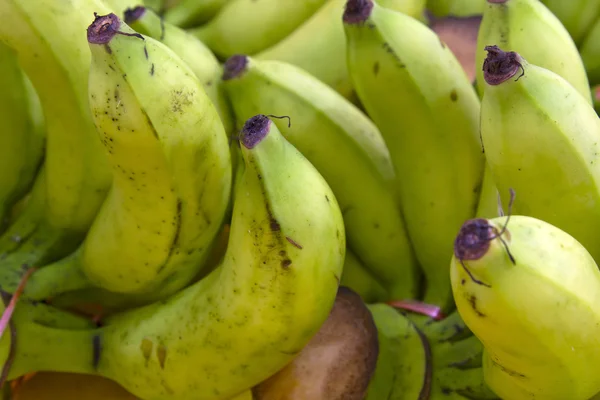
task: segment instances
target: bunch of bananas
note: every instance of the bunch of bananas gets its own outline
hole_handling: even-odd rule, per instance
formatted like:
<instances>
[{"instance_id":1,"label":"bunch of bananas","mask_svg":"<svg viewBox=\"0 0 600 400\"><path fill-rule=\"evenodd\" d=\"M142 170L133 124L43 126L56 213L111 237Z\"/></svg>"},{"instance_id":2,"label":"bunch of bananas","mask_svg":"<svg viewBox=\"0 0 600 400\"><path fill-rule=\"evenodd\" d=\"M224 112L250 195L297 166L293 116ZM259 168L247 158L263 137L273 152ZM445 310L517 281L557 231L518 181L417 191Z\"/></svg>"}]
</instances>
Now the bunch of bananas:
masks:
<instances>
[{"instance_id":1,"label":"bunch of bananas","mask_svg":"<svg viewBox=\"0 0 600 400\"><path fill-rule=\"evenodd\" d=\"M142 400L375 400L503 399L586 400L600 395L600 175L600 0L145 0L1 0L0 5L0 111L5 122L0 133L0 382L7 399L25 399L24 378L40 372L97 377ZM471 80L455 53L431 27L432 20L480 20L475 54L476 76Z\"/></svg>"}]
</instances>

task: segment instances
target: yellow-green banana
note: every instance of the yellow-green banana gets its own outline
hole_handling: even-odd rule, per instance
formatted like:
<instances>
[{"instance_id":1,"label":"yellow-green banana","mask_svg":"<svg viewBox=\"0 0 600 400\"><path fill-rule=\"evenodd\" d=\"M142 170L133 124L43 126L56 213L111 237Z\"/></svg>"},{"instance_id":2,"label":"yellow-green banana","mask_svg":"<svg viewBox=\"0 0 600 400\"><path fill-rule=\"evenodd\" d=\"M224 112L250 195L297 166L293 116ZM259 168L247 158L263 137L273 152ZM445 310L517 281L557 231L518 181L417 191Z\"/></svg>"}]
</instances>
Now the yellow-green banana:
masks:
<instances>
[{"instance_id":1,"label":"yellow-green banana","mask_svg":"<svg viewBox=\"0 0 600 400\"><path fill-rule=\"evenodd\" d=\"M38 96L29 79L20 66L15 53L12 49L0 42L0 85L2 89L0 93L0 111L2 124L0 131L0 233L6 228L7 220L13 206L18 201L31 189L42 161L45 143L44 119Z\"/></svg>"},{"instance_id":2,"label":"yellow-green banana","mask_svg":"<svg viewBox=\"0 0 600 400\"><path fill-rule=\"evenodd\" d=\"M118 15L122 15L122 14L126 9L134 7L140 4L144 0L102 0L112 11ZM149 0L152 1L163 1L161 0Z\"/></svg>"},{"instance_id":3,"label":"yellow-green banana","mask_svg":"<svg viewBox=\"0 0 600 400\"><path fill-rule=\"evenodd\" d=\"M589 32L585 37L580 47L579 51L588 75L589 81L593 84L600 84L600 17L599 17Z\"/></svg>"},{"instance_id":4,"label":"yellow-green banana","mask_svg":"<svg viewBox=\"0 0 600 400\"><path fill-rule=\"evenodd\" d=\"M591 102L591 97L588 80L582 59L575 44L567 31L556 16L551 13L539 0L488 0L477 38L476 65L481 66L486 58L485 47L495 45L507 51L516 51L531 63L553 71L568 81L584 96ZM481 97L486 86L482 68L477 68L476 83Z\"/></svg>"},{"instance_id":5,"label":"yellow-green banana","mask_svg":"<svg viewBox=\"0 0 600 400\"><path fill-rule=\"evenodd\" d=\"M597 242L600 235L600 120L589 102L571 84L554 72L529 63L517 53L504 51L498 47L487 47L488 54L483 67L486 84L481 111L481 133L487 160L504 203L508 204L509 188L514 189L518 195L514 201L514 213L539 218L556 226L572 235L587 248L596 260L600 261L600 247Z\"/></svg>"},{"instance_id":6,"label":"yellow-green banana","mask_svg":"<svg viewBox=\"0 0 600 400\"><path fill-rule=\"evenodd\" d=\"M220 63L208 47L191 34L163 20L153 11L142 6L138 6L125 11L124 20L128 25L136 31L160 41L176 53L193 71L196 76L201 82L205 91L218 111L226 133L230 136L233 132L233 122L230 108L223 91L221 79L222 68Z\"/></svg>"},{"instance_id":7,"label":"yellow-green banana","mask_svg":"<svg viewBox=\"0 0 600 400\"><path fill-rule=\"evenodd\" d=\"M346 59L346 43L342 20L343 8L346 0L330 0L292 33L274 45L254 55L255 60L276 60L291 63L303 69L330 86L345 97L351 99L353 95L353 89L348 71ZM425 0L380 0L380 4L384 7L405 13L416 18L424 18Z\"/></svg>"},{"instance_id":8,"label":"yellow-green banana","mask_svg":"<svg viewBox=\"0 0 600 400\"><path fill-rule=\"evenodd\" d=\"M31 298L42 299L89 284L119 293L151 294L154 299L170 295L188 284L203 267L223 222L231 191L231 166L228 141L216 111L191 69L165 45L158 41L138 34L113 13L95 19L88 29L87 37L92 56L89 81L89 104L102 142L106 149L114 174L112 187L81 247L71 255L36 272L28 283L25 294Z\"/></svg>"},{"instance_id":9,"label":"yellow-green banana","mask_svg":"<svg viewBox=\"0 0 600 400\"><path fill-rule=\"evenodd\" d=\"M393 188L394 170L388 151L377 127L360 110L329 87L299 68L287 63L276 61L256 60L250 57L238 55L229 58L224 67L224 83L238 121L243 121L255 114L262 113L289 117L289 125L287 119L280 119L274 122L288 140L306 156L320 172L331 186L342 209L349 247L389 292L393 298L412 298L418 294L418 268L416 264Z\"/></svg>"},{"instance_id":10,"label":"yellow-green banana","mask_svg":"<svg viewBox=\"0 0 600 400\"><path fill-rule=\"evenodd\" d=\"M345 240L341 211L328 184L310 162L281 135L274 124L265 115L257 115L246 122L241 134L242 153L245 167L240 179L236 180L235 199L229 246L223 263L207 277L161 302L112 316L99 329L70 331L35 327L17 325L18 338L36 342L17 350L9 380L35 369L99 374L115 381L136 396L148 400L224 400L254 386L287 365L313 337L327 318L335 300L344 258ZM9 335L0 339L1 355L5 357Z\"/></svg>"},{"instance_id":11,"label":"yellow-green banana","mask_svg":"<svg viewBox=\"0 0 600 400\"><path fill-rule=\"evenodd\" d=\"M383 286L361 262L352 252L350 249L346 249L346 254L341 281L341 285L348 287L358 293L366 303L373 303L387 301L390 297L388 293Z\"/></svg>"},{"instance_id":12,"label":"yellow-green banana","mask_svg":"<svg viewBox=\"0 0 600 400\"><path fill-rule=\"evenodd\" d=\"M486 0L427 0L427 10L431 12L434 16L439 17L453 16L456 17L468 17L483 14L484 9L486 4Z\"/></svg>"},{"instance_id":13,"label":"yellow-green banana","mask_svg":"<svg viewBox=\"0 0 600 400\"><path fill-rule=\"evenodd\" d=\"M596 111L600 118L600 84L595 86L592 89L592 91L594 99L594 107Z\"/></svg>"},{"instance_id":14,"label":"yellow-green banana","mask_svg":"<svg viewBox=\"0 0 600 400\"><path fill-rule=\"evenodd\" d=\"M191 32L204 42L219 58L224 59L238 53L243 54L253 54L273 45L291 33L322 6L327 0L231 0L221 9L217 15L206 24L192 30Z\"/></svg>"},{"instance_id":15,"label":"yellow-green banana","mask_svg":"<svg viewBox=\"0 0 600 400\"><path fill-rule=\"evenodd\" d=\"M168 7L164 15L165 22L167 22L183 28L188 28L205 23L216 15L224 5L232 1L232 0L179 0L173 5Z\"/></svg>"},{"instance_id":16,"label":"yellow-green banana","mask_svg":"<svg viewBox=\"0 0 600 400\"><path fill-rule=\"evenodd\" d=\"M573 38L576 43L579 44L594 22L595 17L600 16L600 2L596 0L541 0L560 20Z\"/></svg>"},{"instance_id":17,"label":"yellow-green banana","mask_svg":"<svg viewBox=\"0 0 600 400\"><path fill-rule=\"evenodd\" d=\"M483 176L484 160L479 137L479 100L473 87L455 56L433 31L412 17L381 7L373 0L348 0L344 16L348 47L348 62L353 84L362 103L370 116L380 129L388 147L396 170L396 183L409 236L426 278L426 290L425 301L446 309L452 307L451 292L447 268L453 239L462 222L475 214Z\"/></svg>"},{"instance_id":18,"label":"yellow-green banana","mask_svg":"<svg viewBox=\"0 0 600 400\"><path fill-rule=\"evenodd\" d=\"M452 288L457 307L463 319L484 345L483 362L484 379L491 389L503 400L539 399L548 400L586 400L600 391L600 376L597 372L600 365L600 311L597 306L600 302L600 270L587 250L574 238L555 226L533 217L514 215L508 221L506 217L490 219L474 219L466 221L457 235L451 266Z\"/></svg>"},{"instance_id":19,"label":"yellow-green banana","mask_svg":"<svg viewBox=\"0 0 600 400\"><path fill-rule=\"evenodd\" d=\"M492 218L503 215L502 209L499 200L499 193L495 183L492 171L486 161L481 191L476 214L474 216L484 218Z\"/></svg>"}]
</instances>

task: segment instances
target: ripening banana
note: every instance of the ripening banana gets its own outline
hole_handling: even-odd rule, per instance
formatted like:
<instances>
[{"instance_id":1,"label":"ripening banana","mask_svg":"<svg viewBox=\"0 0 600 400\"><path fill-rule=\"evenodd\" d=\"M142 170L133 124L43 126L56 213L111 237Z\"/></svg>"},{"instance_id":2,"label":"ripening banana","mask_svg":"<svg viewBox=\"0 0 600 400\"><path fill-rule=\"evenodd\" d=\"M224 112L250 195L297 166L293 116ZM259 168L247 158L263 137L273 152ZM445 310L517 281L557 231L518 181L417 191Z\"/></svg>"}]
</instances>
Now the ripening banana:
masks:
<instances>
[{"instance_id":1,"label":"ripening banana","mask_svg":"<svg viewBox=\"0 0 600 400\"><path fill-rule=\"evenodd\" d=\"M591 97L587 75L582 59L575 44L567 31L556 16L538 0L488 0L477 38L476 65L481 67L486 57L485 47L495 45L507 51L516 51L531 63L550 70L561 76L568 81L586 98L591 102ZM476 82L480 96L483 96L486 83L483 74L482 68L477 68Z\"/></svg>"},{"instance_id":2,"label":"ripening banana","mask_svg":"<svg viewBox=\"0 0 600 400\"><path fill-rule=\"evenodd\" d=\"M444 17L448 16L455 17L468 17L483 14L486 4L486 0L427 0L427 10L437 17Z\"/></svg>"},{"instance_id":3,"label":"ripening banana","mask_svg":"<svg viewBox=\"0 0 600 400\"><path fill-rule=\"evenodd\" d=\"M13 379L35 369L99 374L115 381L136 396L146 400L224 400L254 386L287 365L313 337L327 318L335 300L344 259L345 241L341 211L327 183L310 162L283 137L268 117L259 114L246 122L240 137L245 168L235 186L235 199L229 244L224 261L210 275L163 301L111 316L100 329L83 331L50 330L31 325L16 326L19 343L36 342L17 350L9 377ZM6 356L7 334L0 341L0 355Z\"/></svg>"},{"instance_id":4,"label":"ripening banana","mask_svg":"<svg viewBox=\"0 0 600 400\"><path fill-rule=\"evenodd\" d=\"M89 102L93 117L113 168L113 185L81 247L71 255L37 271L28 282L25 293L29 298L42 299L90 285L121 293L150 294L156 299L171 295L189 283L203 267L223 222L231 191L231 167L228 141L217 113L192 70L165 45L158 41L138 34L114 14L96 17L87 32L92 61L89 80Z\"/></svg>"},{"instance_id":5,"label":"ripening banana","mask_svg":"<svg viewBox=\"0 0 600 400\"><path fill-rule=\"evenodd\" d=\"M151 37L163 43L177 54L193 71L196 76L201 82L205 91L218 111L226 133L229 135L233 133L233 122L230 107L222 87L221 77L222 69L221 65L215 56L204 44L191 34L163 20L153 11L142 6L139 6L125 10L124 20L131 28L140 33Z\"/></svg>"},{"instance_id":6,"label":"ripening banana","mask_svg":"<svg viewBox=\"0 0 600 400\"><path fill-rule=\"evenodd\" d=\"M432 30L412 17L381 7L373 0L348 0L344 16L344 21L348 44L348 61L354 87L367 112L380 129L391 155L396 171L396 183L408 232L426 279L426 302L445 308L452 308L451 292L447 267L453 238L463 221L473 216L477 208L483 173L484 161L479 136L479 100L473 87L460 64L451 51Z\"/></svg>"},{"instance_id":7,"label":"ripening banana","mask_svg":"<svg viewBox=\"0 0 600 400\"><path fill-rule=\"evenodd\" d=\"M224 69L224 84L238 121L243 121L252 116L261 113L289 117L274 122L287 139L307 157L329 183L342 209L349 247L388 291L392 298L413 298L418 295L419 273L393 188L394 170L389 153L378 129L364 113L329 87L299 68L287 63L276 61L259 61L247 56L237 55L227 60Z\"/></svg>"},{"instance_id":8,"label":"ripening banana","mask_svg":"<svg viewBox=\"0 0 600 400\"><path fill-rule=\"evenodd\" d=\"M205 23L215 16L220 11L222 7L233 0L179 0L177 3L168 8L164 14L164 21L183 28L188 28Z\"/></svg>"},{"instance_id":9,"label":"ripening banana","mask_svg":"<svg viewBox=\"0 0 600 400\"><path fill-rule=\"evenodd\" d=\"M582 39L589 30L597 17L600 16L600 2L596 0L541 0L560 20L577 44L580 44Z\"/></svg>"},{"instance_id":10,"label":"ripening banana","mask_svg":"<svg viewBox=\"0 0 600 400\"><path fill-rule=\"evenodd\" d=\"M298 66L333 88L345 97L353 100L353 88L351 83L346 60L346 43L342 19L343 10L346 0L330 0L292 33L274 45L254 55L253 58L260 60L276 60L290 63ZM424 18L425 0L380 0L380 4L384 7L396 10L417 18Z\"/></svg>"},{"instance_id":11,"label":"ripening banana","mask_svg":"<svg viewBox=\"0 0 600 400\"><path fill-rule=\"evenodd\" d=\"M584 38L579 50L582 59L588 75L589 81L593 84L600 84L600 16L591 29Z\"/></svg>"},{"instance_id":12,"label":"ripening banana","mask_svg":"<svg viewBox=\"0 0 600 400\"><path fill-rule=\"evenodd\" d=\"M94 12L102 13L111 11L103 1L93 0L82 2L58 2L51 0L0 0L0 13L3 17L3 22L0 26L0 40L15 50L20 64L32 83L39 96L44 115L46 130L46 143L44 159L46 193L45 198L45 211L34 232L21 244L17 250L2 260L0 268L20 268L24 265L41 264L62 257L72 251L80 243L96 215L109 189L111 182L111 174L106 155L98 138L87 100L87 85L90 62L90 56L84 32ZM24 228L17 226L13 230L18 233Z\"/></svg>"},{"instance_id":13,"label":"ripening banana","mask_svg":"<svg viewBox=\"0 0 600 400\"><path fill-rule=\"evenodd\" d=\"M221 59L225 59L235 54L253 54L273 45L291 33L322 6L327 0L231 0L207 23L190 31L203 42Z\"/></svg>"},{"instance_id":14,"label":"ripening banana","mask_svg":"<svg viewBox=\"0 0 600 400\"><path fill-rule=\"evenodd\" d=\"M391 298L383 286L361 262L350 249L346 249L346 253L342 275L340 284L351 289L360 295L364 302L369 303L383 302Z\"/></svg>"},{"instance_id":15,"label":"ripening banana","mask_svg":"<svg viewBox=\"0 0 600 400\"><path fill-rule=\"evenodd\" d=\"M484 346L483 361L484 379L491 389L503 400L539 399L548 400L586 400L600 391L600 376L597 372L600 365L600 310L597 306L600 301L600 270L588 251L573 237L555 226L536 218L514 214L511 218L475 219L466 221L457 235L451 266L452 288L457 307L463 319Z\"/></svg>"},{"instance_id":16,"label":"ripening banana","mask_svg":"<svg viewBox=\"0 0 600 400\"><path fill-rule=\"evenodd\" d=\"M12 207L31 189L43 158L45 141L44 118L38 96L29 79L20 66L15 53L12 49L0 42L0 95L1 128L0 133L0 234L6 227Z\"/></svg>"},{"instance_id":17,"label":"ripening banana","mask_svg":"<svg viewBox=\"0 0 600 400\"><path fill-rule=\"evenodd\" d=\"M596 260L600 261L600 247L597 242L600 235L600 120L589 102L570 84L556 73L529 63L525 58L514 52L506 52L497 47L487 47L488 54L483 67L486 84L481 111L481 133L487 161L492 171L497 186L506 205L510 187L518 194L514 201L514 213L538 218L554 225L572 235L585 246Z\"/></svg>"},{"instance_id":18,"label":"ripening banana","mask_svg":"<svg viewBox=\"0 0 600 400\"><path fill-rule=\"evenodd\" d=\"M428 399L431 377L431 356L427 339L411 320L391 307L385 304L370 304L369 307L378 330L379 344L379 354L375 372L368 389L366 400L403 400Z\"/></svg>"}]
</instances>

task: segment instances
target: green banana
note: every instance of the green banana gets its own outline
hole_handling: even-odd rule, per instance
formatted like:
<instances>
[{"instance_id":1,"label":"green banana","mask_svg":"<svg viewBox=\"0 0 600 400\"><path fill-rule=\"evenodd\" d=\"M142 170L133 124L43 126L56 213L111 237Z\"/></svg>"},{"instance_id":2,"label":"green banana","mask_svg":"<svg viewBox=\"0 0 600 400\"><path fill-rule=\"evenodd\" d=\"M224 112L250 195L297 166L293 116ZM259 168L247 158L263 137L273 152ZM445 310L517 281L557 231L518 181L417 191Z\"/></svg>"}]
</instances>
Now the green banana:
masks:
<instances>
[{"instance_id":1,"label":"green banana","mask_svg":"<svg viewBox=\"0 0 600 400\"><path fill-rule=\"evenodd\" d=\"M427 10L431 12L436 17L445 17L449 16L458 17L468 17L483 14L486 4L486 0L427 0Z\"/></svg>"},{"instance_id":2,"label":"green banana","mask_svg":"<svg viewBox=\"0 0 600 400\"><path fill-rule=\"evenodd\" d=\"M136 31L160 41L166 45L178 55L193 71L202 84L205 91L213 103L217 110L227 134L233 134L233 122L230 107L222 87L221 76L222 69L221 65L214 55L204 44L191 34L163 20L154 12L142 6L137 7L126 10L124 14L124 21Z\"/></svg>"},{"instance_id":3,"label":"green banana","mask_svg":"<svg viewBox=\"0 0 600 400\"><path fill-rule=\"evenodd\" d=\"M36 177L37 172L42 161L45 143L44 118L38 96L29 79L19 65L15 52L10 48L0 42L0 84L2 88L0 95L0 113L2 113L2 128L0 132L0 233L6 227L12 207L30 190Z\"/></svg>"},{"instance_id":4,"label":"green banana","mask_svg":"<svg viewBox=\"0 0 600 400\"><path fill-rule=\"evenodd\" d=\"M600 391L600 376L597 372L600 361L600 315L597 305L600 301L600 270L588 251L573 237L557 227L539 219L521 215L514 215L509 218L475 219L466 221L457 235L451 266L452 288L457 307L465 322L484 345L483 370L485 382L502 399L586 400Z\"/></svg>"},{"instance_id":5,"label":"green banana","mask_svg":"<svg viewBox=\"0 0 600 400\"><path fill-rule=\"evenodd\" d=\"M345 239L341 212L327 183L309 161L286 140L267 117L259 115L248 120L241 132L242 153L245 167L240 179L236 180L235 199L229 244L225 258L220 266L205 278L161 302L112 316L99 329L70 331L30 326L32 322L15 319L19 340L35 341L32 346L18 348L9 376L9 380L35 369L99 374L115 381L136 396L148 400L220 400L229 398L259 383L289 363L317 332L327 318L335 299L345 253ZM0 339L0 354L6 357L7 336Z\"/></svg>"},{"instance_id":6,"label":"green banana","mask_svg":"<svg viewBox=\"0 0 600 400\"><path fill-rule=\"evenodd\" d=\"M374 303L384 301L389 299L389 295L380 282L373 277L370 271L365 268L357 257L352 252L350 249L346 249L346 253L342 275L340 284L349 288L356 292L360 295L364 302L369 303Z\"/></svg>"},{"instance_id":7,"label":"green banana","mask_svg":"<svg viewBox=\"0 0 600 400\"><path fill-rule=\"evenodd\" d=\"M56 2L52 0L7 0L0 2L0 14L6 19L0 26L0 40L15 50L20 64L32 83L39 96L44 115L46 128L45 169L45 210L33 233L12 253L3 260L1 268L19 269L24 265L39 265L62 257L77 247L85 235L109 189L111 182L111 174L105 153L98 138L87 101L87 84L90 62L89 52L86 41L82 34L94 12L111 11L103 1L93 0L82 2ZM16 226L13 230L18 233L23 227Z\"/></svg>"},{"instance_id":8,"label":"green banana","mask_svg":"<svg viewBox=\"0 0 600 400\"><path fill-rule=\"evenodd\" d=\"M568 31L576 43L579 44L594 22L595 18L600 17L600 3L596 0L541 0L541 2L557 16Z\"/></svg>"},{"instance_id":9,"label":"green banana","mask_svg":"<svg viewBox=\"0 0 600 400\"><path fill-rule=\"evenodd\" d=\"M589 32L585 37L581 45L579 50L589 79L592 84L600 84L600 17L599 17Z\"/></svg>"},{"instance_id":10,"label":"green banana","mask_svg":"<svg viewBox=\"0 0 600 400\"><path fill-rule=\"evenodd\" d=\"M418 325L423 332L427 337L433 346L437 346L438 343L453 342L461 340L468 337L472 334L461 317L457 310L453 310L448 316L439 321L431 320L424 324Z\"/></svg>"},{"instance_id":11,"label":"green banana","mask_svg":"<svg viewBox=\"0 0 600 400\"><path fill-rule=\"evenodd\" d=\"M112 11L118 15L122 15L122 14L126 9L134 7L144 0L102 0ZM149 0L154 1L156 0ZM156 1L162 1L158 0Z\"/></svg>"},{"instance_id":12,"label":"green banana","mask_svg":"<svg viewBox=\"0 0 600 400\"><path fill-rule=\"evenodd\" d=\"M225 59L235 54L253 54L273 45L291 33L322 6L327 0L262 0L258 2L254 0L231 0L206 24L190 31L203 42L221 59Z\"/></svg>"},{"instance_id":13,"label":"green banana","mask_svg":"<svg viewBox=\"0 0 600 400\"><path fill-rule=\"evenodd\" d=\"M434 369L431 393L429 400L450 400L454 399L461 400L473 399L480 400L501 400L487 385L484 380L484 373L482 367L465 369L455 368L450 368ZM481 361L481 353L479 353L479 358Z\"/></svg>"},{"instance_id":14,"label":"green banana","mask_svg":"<svg viewBox=\"0 0 600 400\"><path fill-rule=\"evenodd\" d=\"M486 161L483 178L482 187L477 210L475 216L483 218L492 218L503 215L501 206L499 203L499 193L495 183L492 171Z\"/></svg>"},{"instance_id":15,"label":"green banana","mask_svg":"<svg viewBox=\"0 0 600 400\"><path fill-rule=\"evenodd\" d=\"M550 70L561 76L568 81L586 98L591 101L589 84L584 65L575 43L557 17L552 14L539 0L488 0L479 31L477 40L476 65L481 66L486 58L485 47L495 45L507 51L516 51L531 63ZM480 96L483 96L486 83L483 74L482 68L477 68L476 82Z\"/></svg>"},{"instance_id":16,"label":"green banana","mask_svg":"<svg viewBox=\"0 0 600 400\"><path fill-rule=\"evenodd\" d=\"M114 14L95 18L87 33L92 59L89 82L89 101L93 117L113 168L113 185L81 247L71 255L43 268L32 276L24 292L29 298L42 299L90 285L121 293L150 294L153 299L169 296L188 284L204 265L223 222L231 191L231 166L228 141L217 113L191 69L165 45L158 41L135 32Z\"/></svg>"},{"instance_id":17,"label":"green banana","mask_svg":"<svg viewBox=\"0 0 600 400\"><path fill-rule=\"evenodd\" d=\"M290 63L303 69L331 87L348 99L353 99L354 91L351 83L346 60L346 41L342 22L343 6L347 0L330 0L292 33L277 43L253 56L256 60L275 60ZM424 18L425 0L380 0L380 4L384 7L396 10L417 18Z\"/></svg>"},{"instance_id":18,"label":"green banana","mask_svg":"<svg viewBox=\"0 0 600 400\"><path fill-rule=\"evenodd\" d=\"M488 55L483 66L486 83L481 112L481 133L487 160L498 188L506 205L509 188L513 188L518 194L514 202L515 213L539 218L558 227L572 235L588 249L596 260L600 260L600 247L597 240L600 235L600 120L589 102L570 84L556 73L529 63L517 53L504 51L497 47L487 47Z\"/></svg>"},{"instance_id":19,"label":"green banana","mask_svg":"<svg viewBox=\"0 0 600 400\"><path fill-rule=\"evenodd\" d=\"M381 7L373 0L348 0L344 16L344 21L348 44L348 63L354 87L367 112L380 129L388 147L396 170L397 187L408 232L426 279L425 301L445 309L453 308L447 267L453 238L463 221L475 215L483 176L484 160L479 139L479 98L461 66L451 51L432 30L412 17Z\"/></svg>"},{"instance_id":20,"label":"green banana","mask_svg":"<svg viewBox=\"0 0 600 400\"><path fill-rule=\"evenodd\" d=\"M481 359L483 348L480 340L475 335L470 335L460 340L452 341L434 342L430 340L432 350L434 371L433 376L437 379L437 372L443 369L460 369L458 370L477 368L482 366Z\"/></svg>"},{"instance_id":21,"label":"green banana","mask_svg":"<svg viewBox=\"0 0 600 400\"><path fill-rule=\"evenodd\" d=\"M594 107L599 117L600 117L600 84L592 88L592 92L594 97Z\"/></svg>"},{"instance_id":22,"label":"green banana","mask_svg":"<svg viewBox=\"0 0 600 400\"><path fill-rule=\"evenodd\" d=\"M237 120L242 121L261 112L288 117L275 122L278 128L294 146L310 160L331 186L343 212L346 233L350 248L394 299L412 298L418 294L418 270L393 189L394 169L384 142L376 126L362 112L332 89L298 67L280 61L259 61L247 56L238 55L229 58L224 67L224 82Z\"/></svg>"},{"instance_id":23,"label":"green banana","mask_svg":"<svg viewBox=\"0 0 600 400\"><path fill-rule=\"evenodd\" d=\"M227 3L231 2L231 0L204 0L200 1L196 0L180 0L168 8L164 14L164 18L166 22L184 28L188 28L205 23L214 17Z\"/></svg>"}]
</instances>

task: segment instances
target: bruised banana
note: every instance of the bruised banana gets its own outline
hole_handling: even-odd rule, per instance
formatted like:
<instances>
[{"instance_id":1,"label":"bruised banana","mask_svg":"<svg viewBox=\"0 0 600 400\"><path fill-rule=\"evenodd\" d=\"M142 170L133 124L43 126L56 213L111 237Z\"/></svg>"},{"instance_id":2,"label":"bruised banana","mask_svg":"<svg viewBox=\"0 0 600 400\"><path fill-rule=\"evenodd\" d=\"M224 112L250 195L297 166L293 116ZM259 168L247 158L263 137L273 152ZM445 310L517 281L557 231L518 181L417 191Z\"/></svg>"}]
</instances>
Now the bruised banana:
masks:
<instances>
[{"instance_id":1,"label":"bruised banana","mask_svg":"<svg viewBox=\"0 0 600 400\"><path fill-rule=\"evenodd\" d=\"M216 15L224 5L232 1L233 0L179 0L176 4L168 8L164 14L164 21L183 28L188 28L205 23Z\"/></svg>"},{"instance_id":2,"label":"bruised banana","mask_svg":"<svg viewBox=\"0 0 600 400\"><path fill-rule=\"evenodd\" d=\"M509 218L473 219L464 223L456 237L454 254L451 264L452 288L457 307L465 322L484 345L483 368L485 381L498 396L505 400L537 399L552 400L586 400L600 391L600 376L597 372L600 362L600 312L597 306L600 301L600 271L588 251L574 238L555 226L533 217L515 215Z\"/></svg>"},{"instance_id":3,"label":"bruised banana","mask_svg":"<svg viewBox=\"0 0 600 400\"><path fill-rule=\"evenodd\" d=\"M233 124L231 111L222 87L221 76L222 69L221 65L212 52L200 41L188 32L166 22L153 11L142 6L138 6L126 10L124 14L124 22L139 33L149 36L163 43L177 54L193 71L196 76L201 82L205 91L218 111L226 133L229 135L233 133Z\"/></svg>"},{"instance_id":4,"label":"bruised banana","mask_svg":"<svg viewBox=\"0 0 600 400\"><path fill-rule=\"evenodd\" d=\"M106 155L98 138L87 100L87 85L90 62L89 50L83 33L89 22L90 15L96 12L110 12L109 8L101 0L91 0L83 2L58 2L51 0L8 0L0 2L0 14L5 20L0 26L0 39L16 52L20 64L38 93L44 115L47 136L44 159L45 177L45 209L33 232L24 239L15 250L0 263L0 268L17 269L24 265L39 265L62 257L74 250L84 237L108 192L111 182L111 174ZM26 237L21 232L24 227L16 226L11 230L21 237ZM23 218L17 221L30 221L34 218Z\"/></svg>"},{"instance_id":5,"label":"bruised banana","mask_svg":"<svg viewBox=\"0 0 600 400\"><path fill-rule=\"evenodd\" d=\"M464 220L475 216L483 174L484 162L479 136L479 100L473 87L460 64L447 46L442 43L437 35L425 25L411 17L382 7L372 0L348 0L344 16L348 47L349 68L357 94L368 113L381 131L396 169L396 183L409 236L426 279L425 301L446 309L452 307L451 291L447 269L453 238Z\"/></svg>"},{"instance_id":6,"label":"bruised banana","mask_svg":"<svg viewBox=\"0 0 600 400\"><path fill-rule=\"evenodd\" d=\"M230 194L231 170L228 141L217 113L191 69L162 43L136 33L114 14L97 17L89 27L87 35L92 56L89 83L89 102L100 138L105 147L114 171L113 185L81 247L71 255L39 270L30 279L24 293L30 298L41 299L91 285L118 293L151 294L153 299L169 296L189 283L204 265L223 222Z\"/></svg>"},{"instance_id":7,"label":"bruised banana","mask_svg":"<svg viewBox=\"0 0 600 400\"><path fill-rule=\"evenodd\" d=\"M20 66L14 51L0 42L0 85L2 89L0 93L0 109L2 124L0 132L0 233L6 228L12 207L31 189L43 158L45 141L44 118L39 99L31 82Z\"/></svg>"},{"instance_id":8,"label":"bruised banana","mask_svg":"<svg viewBox=\"0 0 600 400\"><path fill-rule=\"evenodd\" d=\"M276 60L290 63L303 69L331 87L346 98L353 99L353 91L346 60L346 42L342 20L343 8L347 0L330 0L292 33L274 45L252 56L258 60ZM380 4L384 7L396 10L417 18L424 18L425 0L380 0Z\"/></svg>"},{"instance_id":9,"label":"bruised banana","mask_svg":"<svg viewBox=\"0 0 600 400\"><path fill-rule=\"evenodd\" d=\"M589 30L594 22L595 18L600 17L600 3L596 0L541 0L560 20L578 45Z\"/></svg>"},{"instance_id":10,"label":"bruised banana","mask_svg":"<svg viewBox=\"0 0 600 400\"><path fill-rule=\"evenodd\" d=\"M190 31L203 42L221 59L225 59L235 54L253 54L273 45L291 33L322 6L327 0L231 0L207 23Z\"/></svg>"},{"instance_id":11,"label":"bruised banana","mask_svg":"<svg viewBox=\"0 0 600 400\"><path fill-rule=\"evenodd\" d=\"M360 110L329 87L299 68L287 63L276 61L261 61L240 55L229 58L224 67L224 83L238 122L260 113L289 117L289 125L287 119L280 119L274 122L287 139L307 157L329 183L342 209L349 247L394 299L414 298L418 293L418 270L393 189L394 171L388 151L378 129Z\"/></svg>"},{"instance_id":12,"label":"bruised banana","mask_svg":"<svg viewBox=\"0 0 600 400\"><path fill-rule=\"evenodd\" d=\"M35 342L30 346L17 349L9 377L14 378L41 367L45 370L96 374L112 379L136 396L146 400L226 400L254 386L289 364L323 325L333 306L344 259L345 241L341 211L327 183L310 162L281 135L274 124L265 115L258 115L247 121L241 133L242 153L245 167L235 186L235 199L229 244L223 263L208 276L163 301L112 316L99 329L71 331L43 328L34 324L27 318L15 319L19 343ZM5 356L10 336L6 335L0 340L0 354Z\"/></svg>"},{"instance_id":13,"label":"bruised banana","mask_svg":"<svg viewBox=\"0 0 600 400\"><path fill-rule=\"evenodd\" d=\"M585 246L596 260L600 261L600 247L597 242L600 235L600 120L589 102L570 84L556 73L529 63L517 53L504 51L496 46L487 47L488 54L483 67L486 84L481 111L481 132L486 158L505 204L510 187L517 193L513 208L515 213L535 217L552 224L572 235Z\"/></svg>"},{"instance_id":14,"label":"bruised banana","mask_svg":"<svg viewBox=\"0 0 600 400\"><path fill-rule=\"evenodd\" d=\"M590 81L593 84L600 84L600 16L594 25L584 39L579 50Z\"/></svg>"},{"instance_id":15,"label":"bruised banana","mask_svg":"<svg viewBox=\"0 0 600 400\"><path fill-rule=\"evenodd\" d=\"M568 81L590 102L591 97L587 75L582 59L573 40L558 18L538 0L488 0L477 38L476 65L481 66L486 58L485 46L497 46L507 51L517 52L531 63L550 70L561 76ZM483 74L482 68L477 68L476 82L480 96L483 96L486 83Z\"/></svg>"}]
</instances>

